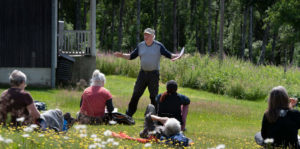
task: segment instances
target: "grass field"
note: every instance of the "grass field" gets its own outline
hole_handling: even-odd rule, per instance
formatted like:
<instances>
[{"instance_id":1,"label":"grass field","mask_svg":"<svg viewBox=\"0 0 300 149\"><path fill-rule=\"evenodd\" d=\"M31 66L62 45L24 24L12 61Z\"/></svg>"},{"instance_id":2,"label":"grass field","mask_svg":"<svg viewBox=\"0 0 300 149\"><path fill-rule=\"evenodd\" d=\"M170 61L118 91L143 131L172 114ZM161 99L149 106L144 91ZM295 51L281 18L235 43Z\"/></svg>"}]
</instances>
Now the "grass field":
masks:
<instances>
[{"instance_id":1,"label":"grass field","mask_svg":"<svg viewBox=\"0 0 300 149\"><path fill-rule=\"evenodd\" d=\"M220 144L224 144L228 148L258 148L254 140L255 133L260 131L262 116L267 106L266 100L253 101L241 100L234 99L230 97L213 94L208 92L185 88L179 88L178 92L188 96L191 100L187 122L185 135L193 140L195 144L189 148L210 148L215 147ZM110 130L116 132L122 131L134 137L138 137L140 132L143 128L143 115L145 108L150 102L148 90L146 90L139 103L137 112L134 116L136 123L134 126L117 125L110 126L106 125L94 126L88 126L86 130L79 131L74 128L70 129L66 134L58 134L51 132L46 133L36 132L30 132L16 131L4 128L0 129L0 133L2 137L12 139L12 143L6 143L1 140L0 148L89 148L91 144L95 143L94 138L89 136L94 134L106 144L105 148L145 148L144 144L139 143L132 141L114 138L114 141L119 143L118 145L111 143L111 137L102 135L106 130ZM79 102L82 91L78 91L70 89L44 89L40 90L34 89L30 89L29 91L35 100L46 102L48 109L58 108L65 112L71 112L73 117L79 109ZM107 81L105 87L110 90L113 96L113 102L115 107L119 109L119 112L125 113L126 108L132 93L135 79L121 76L107 76ZM152 148L166 148L167 146L160 144L152 143ZM165 84L160 84L159 94L165 91ZM80 135L82 133L87 134L87 137ZM23 137L24 134L29 134L29 137ZM41 133L45 136L40 137ZM4 88L0 89L1 93Z\"/></svg>"}]
</instances>

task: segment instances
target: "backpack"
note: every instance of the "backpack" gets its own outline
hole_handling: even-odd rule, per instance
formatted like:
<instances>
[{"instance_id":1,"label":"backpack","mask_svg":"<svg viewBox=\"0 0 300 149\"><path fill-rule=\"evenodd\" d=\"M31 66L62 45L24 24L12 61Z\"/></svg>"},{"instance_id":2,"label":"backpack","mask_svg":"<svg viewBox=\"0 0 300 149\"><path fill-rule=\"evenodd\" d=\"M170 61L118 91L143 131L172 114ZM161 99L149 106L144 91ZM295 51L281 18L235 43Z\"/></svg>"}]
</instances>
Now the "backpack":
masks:
<instances>
[{"instance_id":1,"label":"backpack","mask_svg":"<svg viewBox=\"0 0 300 149\"><path fill-rule=\"evenodd\" d=\"M117 112L113 112L115 113L111 113L111 116L109 113L105 113L104 120L107 124L109 120L113 120L117 122L118 124L133 125L135 124L135 121L129 116L128 115Z\"/></svg>"},{"instance_id":2,"label":"backpack","mask_svg":"<svg viewBox=\"0 0 300 149\"><path fill-rule=\"evenodd\" d=\"M36 106L39 111L45 111L46 109L46 104L43 102L38 101L34 101L35 106Z\"/></svg>"}]
</instances>

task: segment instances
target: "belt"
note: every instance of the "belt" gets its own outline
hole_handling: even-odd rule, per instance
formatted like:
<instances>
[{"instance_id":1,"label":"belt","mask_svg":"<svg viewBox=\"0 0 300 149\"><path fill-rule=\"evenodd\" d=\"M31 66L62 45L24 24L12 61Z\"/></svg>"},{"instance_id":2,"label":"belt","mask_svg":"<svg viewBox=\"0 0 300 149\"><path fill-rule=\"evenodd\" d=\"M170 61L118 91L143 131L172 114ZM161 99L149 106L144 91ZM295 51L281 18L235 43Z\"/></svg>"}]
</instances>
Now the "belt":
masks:
<instances>
[{"instance_id":1,"label":"belt","mask_svg":"<svg viewBox=\"0 0 300 149\"><path fill-rule=\"evenodd\" d=\"M159 70L155 70L147 71L141 69L141 72L148 73L152 73L159 72Z\"/></svg>"}]
</instances>

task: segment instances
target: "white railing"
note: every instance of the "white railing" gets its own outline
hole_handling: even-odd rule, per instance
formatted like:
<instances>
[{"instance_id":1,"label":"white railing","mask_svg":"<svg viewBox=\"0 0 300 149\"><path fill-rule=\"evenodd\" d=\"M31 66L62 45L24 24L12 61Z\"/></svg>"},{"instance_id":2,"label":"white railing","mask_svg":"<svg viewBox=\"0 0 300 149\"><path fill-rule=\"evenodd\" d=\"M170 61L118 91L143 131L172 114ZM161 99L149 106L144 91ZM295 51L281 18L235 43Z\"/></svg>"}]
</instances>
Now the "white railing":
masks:
<instances>
[{"instance_id":1,"label":"white railing","mask_svg":"<svg viewBox=\"0 0 300 149\"><path fill-rule=\"evenodd\" d=\"M91 53L91 38L90 40L91 31L87 30L65 30L60 34L58 36L58 46L59 52L70 55L90 55Z\"/></svg>"}]
</instances>

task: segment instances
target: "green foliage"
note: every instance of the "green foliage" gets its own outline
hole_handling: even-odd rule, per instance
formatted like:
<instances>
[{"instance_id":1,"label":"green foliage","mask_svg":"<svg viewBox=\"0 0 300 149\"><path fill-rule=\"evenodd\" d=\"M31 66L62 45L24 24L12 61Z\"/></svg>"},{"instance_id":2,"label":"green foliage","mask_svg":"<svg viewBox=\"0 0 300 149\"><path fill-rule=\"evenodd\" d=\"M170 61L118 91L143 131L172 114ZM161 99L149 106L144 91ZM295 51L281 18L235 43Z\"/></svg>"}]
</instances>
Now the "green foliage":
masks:
<instances>
[{"instance_id":1,"label":"green foliage","mask_svg":"<svg viewBox=\"0 0 300 149\"><path fill-rule=\"evenodd\" d=\"M249 62L245 62L234 58L227 57L220 66L218 59L214 57L202 56L197 54L191 55L186 54L183 58L174 62L164 58L161 61L160 78L162 82L166 82L169 80L176 80L180 86L204 90L214 93L223 94L240 99L255 100L264 99L272 88L279 85L285 86L291 95L299 95L300 85L300 71L296 68L290 67L285 74L283 67L269 66L256 66ZM107 55L98 57L97 62L97 68L105 74L119 74L133 77L137 76L139 69L139 60L130 61L114 57L108 54Z\"/></svg>"}]
</instances>

